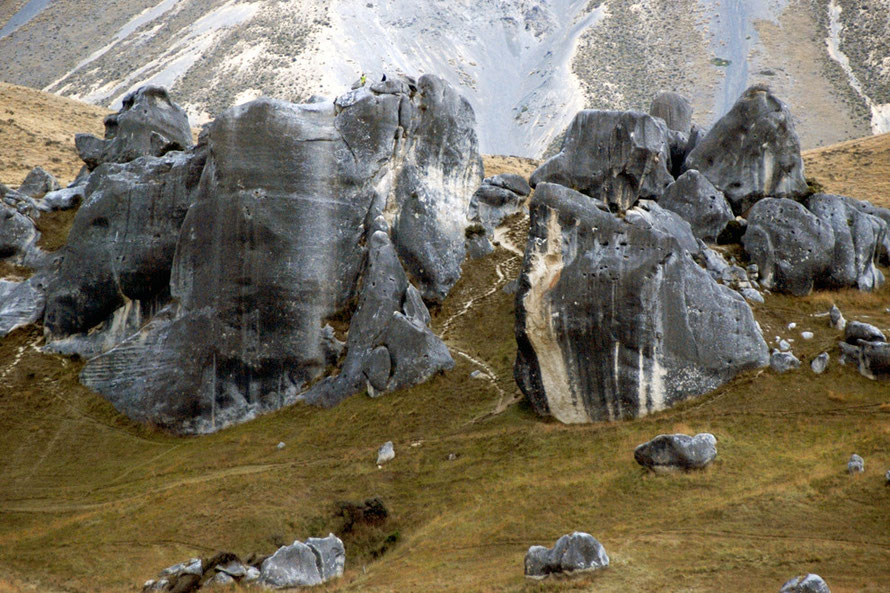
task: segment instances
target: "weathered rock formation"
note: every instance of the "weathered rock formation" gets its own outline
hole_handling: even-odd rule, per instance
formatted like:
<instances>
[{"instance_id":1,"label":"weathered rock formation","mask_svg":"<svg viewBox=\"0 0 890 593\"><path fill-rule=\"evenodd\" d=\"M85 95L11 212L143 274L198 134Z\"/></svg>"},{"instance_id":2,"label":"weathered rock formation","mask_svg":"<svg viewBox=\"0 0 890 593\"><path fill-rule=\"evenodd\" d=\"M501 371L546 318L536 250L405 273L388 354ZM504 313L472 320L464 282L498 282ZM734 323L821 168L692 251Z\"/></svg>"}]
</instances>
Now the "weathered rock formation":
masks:
<instances>
[{"instance_id":1,"label":"weathered rock formation","mask_svg":"<svg viewBox=\"0 0 890 593\"><path fill-rule=\"evenodd\" d=\"M537 412L570 423L631 418L661 410L687 398L707 392L734 377L738 372L767 364L768 350L748 305L738 293L718 283L691 258L700 247L686 221L648 201L628 211L624 219L612 215L604 203L557 184L540 183L531 202L531 226L516 298L516 336L519 348L514 372L517 382Z\"/></svg>"},{"instance_id":2,"label":"weathered rock formation","mask_svg":"<svg viewBox=\"0 0 890 593\"><path fill-rule=\"evenodd\" d=\"M601 200L621 213L628 210L640 199L658 199L673 179L669 172L671 160L667 128L663 120L638 112L585 110L576 114L566 133L561 151L541 165L532 175L529 181L532 188L543 182L560 184Z\"/></svg>"},{"instance_id":3,"label":"weathered rock formation","mask_svg":"<svg viewBox=\"0 0 890 593\"><path fill-rule=\"evenodd\" d=\"M789 199L767 198L756 203L748 215L748 226L742 241L751 261L758 265L761 284L767 288L790 293L796 296L804 296L811 292L817 280L826 275L832 262L835 240L831 225L807 210L802 204Z\"/></svg>"},{"instance_id":4,"label":"weathered rock formation","mask_svg":"<svg viewBox=\"0 0 890 593\"><path fill-rule=\"evenodd\" d=\"M634 457L637 463L649 469L660 471L702 469L713 461L717 456L716 441L714 435L707 433L702 433L692 437L681 434L659 435L650 441L639 445L634 452Z\"/></svg>"},{"instance_id":5,"label":"weathered rock formation","mask_svg":"<svg viewBox=\"0 0 890 593\"><path fill-rule=\"evenodd\" d=\"M650 106L649 113L654 117L661 118L666 124L668 129L688 135L691 131L693 110L691 103L684 97L678 93L665 91L658 94L653 100Z\"/></svg>"},{"instance_id":6,"label":"weathered rock formation","mask_svg":"<svg viewBox=\"0 0 890 593\"><path fill-rule=\"evenodd\" d=\"M718 190L699 171L689 170L684 173L665 189L664 194L658 201L660 206L678 214L690 224L693 233L697 238L714 243L729 221L734 219L732 211L722 193Z\"/></svg>"},{"instance_id":7,"label":"weathered rock formation","mask_svg":"<svg viewBox=\"0 0 890 593\"><path fill-rule=\"evenodd\" d=\"M526 577L537 579L542 579L551 575L569 575L596 571L608 567L610 560L602 544L589 534L581 532L574 532L558 539L554 547L550 549L543 546L531 546L526 555L524 564Z\"/></svg>"},{"instance_id":8,"label":"weathered rock formation","mask_svg":"<svg viewBox=\"0 0 890 593\"><path fill-rule=\"evenodd\" d=\"M831 261L826 276L820 279L820 285L830 288L837 288L854 286L865 292L880 288L884 282L884 275L875 265L878 254L888 232L888 226L885 221L858 208L854 204L855 200L836 195L816 194L808 198L806 205L811 212L831 226L834 234L834 248Z\"/></svg>"},{"instance_id":9,"label":"weathered rock formation","mask_svg":"<svg viewBox=\"0 0 890 593\"><path fill-rule=\"evenodd\" d=\"M77 134L75 144L79 154L91 171L103 163L124 163L145 155L158 156L174 150L184 150L192 145L192 135L187 115L184 110L172 102L166 89L156 86L143 86L123 98L121 108L118 113L105 117L105 140L86 134Z\"/></svg>"},{"instance_id":10,"label":"weathered rock formation","mask_svg":"<svg viewBox=\"0 0 890 593\"><path fill-rule=\"evenodd\" d=\"M686 158L685 168L698 170L723 192L736 214L742 214L763 197L791 198L804 196L807 192L799 143L788 108L765 87L753 86L743 94L728 113L718 120Z\"/></svg>"},{"instance_id":11,"label":"weathered rock formation","mask_svg":"<svg viewBox=\"0 0 890 593\"><path fill-rule=\"evenodd\" d=\"M187 122L163 89L148 87L131 94L119 114L106 118L106 140L79 138L80 151L92 170L69 189L82 189L83 201L66 244L37 288L48 285L44 323L52 351L89 357L80 379L132 418L184 433L211 431L297 401L330 406L361 390L375 395L414 385L454 365L446 347L428 328L430 317L424 301L440 302L458 279L464 256L470 197L482 178L471 107L455 90L433 75L418 79L392 78L392 84L358 88L332 102L322 100L301 106L264 98L231 109L207 126L197 146L178 151L192 141ZM5 328L33 320L36 314L20 306L30 285L4 286L0 317ZM9 218L22 218L22 225L8 224L10 255L25 251L36 238L31 221L11 208ZM499 178L492 187L523 187L513 178Z\"/></svg>"}]
</instances>

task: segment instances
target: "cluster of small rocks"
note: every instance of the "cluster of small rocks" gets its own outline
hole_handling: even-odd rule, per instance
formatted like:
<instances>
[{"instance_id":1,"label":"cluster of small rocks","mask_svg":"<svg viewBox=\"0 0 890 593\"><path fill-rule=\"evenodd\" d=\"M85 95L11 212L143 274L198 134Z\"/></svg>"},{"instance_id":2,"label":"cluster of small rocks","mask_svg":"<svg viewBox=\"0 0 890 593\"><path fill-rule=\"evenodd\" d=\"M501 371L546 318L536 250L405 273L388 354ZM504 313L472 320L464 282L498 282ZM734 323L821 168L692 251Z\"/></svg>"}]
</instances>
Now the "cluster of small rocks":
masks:
<instances>
[{"instance_id":1,"label":"cluster of small rocks","mask_svg":"<svg viewBox=\"0 0 890 593\"><path fill-rule=\"evenodd\" d=\"M273 589L284 589L319 585L342 576L345 565L345 551L342 541L331 533L327 538L309 538L305 542L295 541L292 545L282 546L273 554L265 557L254 555L244 562L236 554L221 552L209 559L194 558L162 570L156 579L147 581L143 586L142 593L157 592L184 593L216 587L228 586L236 583L248 585L253 584Z\"/></svg>"}]
</instances>

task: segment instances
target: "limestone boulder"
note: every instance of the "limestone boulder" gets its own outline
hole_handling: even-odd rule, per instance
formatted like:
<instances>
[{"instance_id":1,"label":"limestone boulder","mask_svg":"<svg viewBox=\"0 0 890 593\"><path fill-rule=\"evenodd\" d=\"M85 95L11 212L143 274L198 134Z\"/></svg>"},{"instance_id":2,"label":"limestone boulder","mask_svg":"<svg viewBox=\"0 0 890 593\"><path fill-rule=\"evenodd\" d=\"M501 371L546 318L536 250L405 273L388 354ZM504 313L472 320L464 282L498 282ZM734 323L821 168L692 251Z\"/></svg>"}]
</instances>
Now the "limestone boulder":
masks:
<instances>
[{"instance_id":1,"label":"limestone boulder","mask_svg":"<svg viewBox=\"0 0 890 593\"><path fill-rule=\"evenodd\" d=\"M831 593L827 584L819 575L813 574L808 574L793 578L786 582L781 588L779 593Z\"/></svg>"},{"instance_id":2,"label":"limestone boulder","mask_svg":"<svg viewBox=\"0 0 890 593\"><path fill-rule=\"evenodd\" d=\"M700 239L714 243L729 221L735 219L732 211L722 193L718 190L699 171L689 170L684 173L665 189L664 195L658 200L660 206L678 214L689 223L695 236Z\"/></svg>"},{"instance_id":3,"label":"limestone boulder","mask_svg":"<svg viewBox=\"0 0 890 593\"><path fill-rule=\"evenodd\" d=\"M559 538L553 548L549 549L543 546L534 546L530 547L525 558L525 575L530 578L537 579L542 579L551 575L568 575L591 572L603 569L609 566L610 561L605 549L599 541L588 533L574 532Z\"/></svg>"},{"instance_id":4,"label":"limestone boulder","mask_svg":"<svg viewBox=\"0 0 890 593\"><path fill-rule=\"evenodd\" d=\"M17 191L21 193L36 199L43 198L46 194L60 189L60 185L54 176L41 167L36 167L30 171Z\"/></svg>"},{"instance_id":5,"label":"limestone boulder","mask_svg":"<svg viewBox=\"0 0 890 593\"><path fill-rule=\"evenodd\" d=\"M324 581L319 570L316 554L311 547L296 540L293 544L279 548L276 552L262 563L259 583L265 587L275 589L285 589L321 585Z\"/></svg>"},{"instance_id":6,"label":"limestone boulder","mask_svg":"<svg viewBox=\"0 0 890 593\"><path fill-rule=\"evenodd\" d=\"M634 452L634 457L637 463L649 469L661 471L702 469L713 461L717 456L716 439L711 433L701 433L692 437L681 434L659 435L650 441L639 445Z\"/></svg>"},{"instance_id":7,"label":"limestone boulder","mask_svg":"<svg viewBox=\"0 0 890 593\"><path fill-rule=\"evenodd\" d=\"M888 230L887 223L875 216L866 213L851 205L849 200L841 196L822 194L816 194L807 199L806 206L811 212L831 226L835 239L832 260L825 276L821 278L820 284L829 288L856 287L864 291L876 290L884 284L884 275L875 265L880 247L883 243Z\"/></svg>"},{"instance_id":8,"label":"limestone boulder","mask_svg":"<svg viewBox=\"0 0 890 593\"><path fill-rule=\"evenodd\" d=\"M677 93L665 91L658 94L653 100L650 106L649 114L655 117L661 118L666 124L669 129L689 135L692 127L692 122L693 108L689 100Z\"/></svg>"},{"instance_id":9,"label":"limestone boulder","mask_svg":"<svg viewBox=\"0 0 890 593\"><path fill-rule=\"evenodd\" d=\"M765 197L788 198L803 197L807 192L799 140L794 128L791 114L787 106L763 86L753 86L745 91L728 113L717 121L686 159L685 168L698 170L723 192L736 214L743 214L756 202Z\"/></svg>"},{"instance_id":10,"label":"limestone boulder","mask_svg":"<svg viewBox=\"0 0 890 593\"><path fill-rule=\"evenodd\" d=\"M737 292L719 284L692 259L698 245L687 222L651 202L628 211L624 219L613 215L605 204L559 185L540 183L532 200L530 230L516 297L516 337L519 349L513 375L536 411L568 424L637 417L663 409L716 388L744 370L768 364L769 351L747 303Z\"/></svg>"},{"instance_id":11,"label":"limestone boulder","mask_svg":"<svg viewBox=\"0 0 890 593\"><path fill-rule=\"evenodd\" d=\"M754 205L748 216L748 226L742 241L750 260L758 266L761 284L768 289L791 293L796 296L805 296L811 292L815 284L827 275L834 256L835 237L831 225L809 211L801 204L789 199L766 198Z\"/></svg>"},{"instance_id":12,"label":"limestone boulder","mask_svg":"<svg viewBox=\"0 0 890 593\"><path fill-rule=\"evenodd\" d=\"M542 183L555 183L580 192L602 201L620 212L628 210L640 199L658 199L673 179L669 171L671 160L667 126L664 121L643 113L631 112L585 110L577 113L567 130L561 151L541 165L532 175L529 182L533 188Z\"/></svg>"},{"instance_id":13,"label":"limestone boulder","mask_svg":"<svg viewBox=\"0 0 890 593\"><path fill-rule=\"evenodd\" d=\"M143 156L159 156L174 150L183 151L192 145L192 134L186 112L172 101L166 89L160 86L146 85L124 96L119 112L105 117L105 140L84 134L78 134L75 139L75 145L81 158L91 171L103 163L124 163Z\"/></svg>"}]
</instances>

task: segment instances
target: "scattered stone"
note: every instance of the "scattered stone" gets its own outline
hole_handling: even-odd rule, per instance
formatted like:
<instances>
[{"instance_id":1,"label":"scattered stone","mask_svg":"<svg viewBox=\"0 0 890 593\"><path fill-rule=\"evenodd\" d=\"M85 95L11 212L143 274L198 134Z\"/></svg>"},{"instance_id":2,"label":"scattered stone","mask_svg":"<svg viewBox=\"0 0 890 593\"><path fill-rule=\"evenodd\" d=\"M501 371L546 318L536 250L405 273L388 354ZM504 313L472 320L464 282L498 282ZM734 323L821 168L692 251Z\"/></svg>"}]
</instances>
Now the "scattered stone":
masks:
<instances>
[{"instance_id":1,"label":"scattered stone","mask_svg":"<svg viewBox=\"0 0 890 593\"><path fill-rule=\"evenodd\" d=\"M285 448L285 446L286 446L284 442L279 442L276 448L280 450Z\"/></svg>"},{"instance_id":2,"label":"scattered stone","mask_svg":"<svg viewBox=\"0 0 890 593\"><path fill-rule=\"evenodd\" d=\"M848 473L852 474L857 473L864 473L864 461L862 457L857 454L853 454L850 458L847 465Z\"/></svg>"},{"instance_id":3,"label":"scattered stone","mask_svg":"<svg viewBox=\"0 0 890 593\"><path fill-rule=\"evenodd\" d=\"M792 330L796 328L797 326L798 325L794 322L791 322L786 326L788 330Z\"/></svg>"},{"instance_id":4,"label":"scattered stone","mask_svg":"<svg viewBox=\"0 0 890 593\"><path fill-rule=\"evenodd\" d=\"M292 545L281 547L270 557L263 562L260 571L260 583L268 588L281 589L304 586L315 586L323 583L318 564L318 559L312 548L301 542L295 541Z\"/></svg>"},{"instance_id":5,"label":"scattered stone","mask_svg":"<svg viewBox=\"0 0 890 593\"><path fill-rule=\"evenodd\" d=\"M844 332L844 341L849 344L853 345L857 345L860 340L868 342L886 342L886 338L883 332L873 325L857 321L852 321L847 323Z\"/></svg>"},{"instance_id":6,"label":"scattered stone","mask_svg":"<svg viewBox=\"0 0 890 593\"><path fill-rule=\"evenodd\" d=\"M533 187L545 182L558 184L569 187L602 201L622 213L630 208L640 199L658 199L673 179L667 168L671 164L667 128L662 120L637 112L585 110L576 114L568 128L561 152L541 165L532 175L528 183Z\"/></svg>"},{"instance_id":7,"label":"scattered stone","mask_svg":"<svg viewBox=\"0 0 890 593\"><path fill-rule=\"evenodd\" d=\"M747 301L759 304L764 304L765 301L763 295L755 289L751 288L743 288L739 291Z\"/></svg>"},{"instance_id":8,"label":"scattered stone","mask_svg":"<svg viewBox=\"0 0 890 593\"><path fill-rule=\"evenodd\" d=\"M0 280L0 337L6 336L15 329L40 321L43 317L45 306L45 277L41 275L36 275L26 280L19 282Z\"/></svg>"},{"instance_id":9,"label":"scattered stone","mask_svg":"<svg viewBox=\"0 0 890 593\"><path fill-rule=\"evenodd\" d=\"M734 216L722 193L713 186L702 174L695 170L688 170L666 188L663 195L658 201L659 205L678 214L690 223L693 233L696 237L705 241L715 242L729 221L733 220Z\"/></svg>"},{"instance_id":10,"label":"scattered stone","mask_svg":"<svg viewBox=\"0 0 890 593\"><path fill-rule=\"evenodd\" d=\"M816 374L820 374L824 373L827 369L829 363L830 357L827 352L823 352L816 357L811 361L811 368Z\"/></svg>"},{"instance_id":11,"label":"scattered stone","mask_svg":"<svg viewBox=\"0 0 890 593\"><path fill-rule=\"evenodd\" d=\"M447 457L447 460L450 461L454 461L459 457L454 453L449 453ZM887 473L890 474L890 472Z\"/></svg>"},{"instance_id":12,"label":"scattered stone","mask_svg":"<svg viewBox=\"0 0 890 593\"><path fill-rule=\"evenodd\" d=\"M830 323L831 327L840 331L844 331L846 326L846 321L843 315L839 309L836 305L832 305L829 314Z\"/></svg>"},{"instance_id":13,"label":"scattered stone","mask_svg":"<svg viewBox=\"0 0 890 593\"><path fill-rule=\"evenodd\" d=\"M859 373L872 380L890 380L890 345L886 342L860 342L859 351Z\"/></svg>"},{"instance_id":14,"label":"scattered stone","mask_svg":"<svg viewBox=\"0 0 890 593\"><path fill-rule=\"evenodd\" d=\"M484 373L478 370L474 370L470 375L470 378L475 379L485 379L489 377Z\"/></svg>"},{"instance_id":15,"label":"scattered stone","mask_svg":"<svg viewBox=\"0 0 890 593\"><path fill-rule=\"evenodd\" d=\"M787 340L783 339L781 340L780 340L778 345L780 350L784 352L786 352L790 350L791 349L791 345Z\"/></svg>"},{"instance_id":16,"label":"scattered stone","mask_svg":"<svg viewBox=\"0 0 890 593\"><path fill-rule=\"evenodd\" d=\"M772 369L779 373L784 373L793 369L799 368L801 363L791 352L782 352L778 350L774 350L770 357L770 365Z\"/></svg>"},{"instance_id":17,"label":"scattered stone","mask_svg":"<svg viewBox=\"0 0 890 593\"><path fill-rule=\"evenodd\" d=\"M46 194L60 189L60 185L53 175L40 167L34 167L28 174L23 182L19 187L17 191L32 198L38 199L43 198Z\"/></svg>"},{"instance_id":18,"label":"scattered stone","mask_svg":"<svg viewBox=\"0 0 890 593\"><path fill-rule=\"evenodd\" d=\"M760 272L760 283L767 289L788 292L796 296L805 296L811 292L816 281L824 276L830 266L834 244L834 234L830 225L817 217L800 204L788 199L765 198L757 202L748 214L748 227L742 240L745 250L752 262L757 264Z\"/></svg>"},{"instance_id":19,"label":"scattered stone","mask_svg":"<svg viewBox=\"0 0 890 593\"><path fill-rule=\"evenodd\" d=\"M378 452L377 461L377 465L379 466L390 461L395 458L394 447L392 441L388 441L379 448Z\"/></svg>"},{"instance_id":20,"label":"scattered stone","mask_svg":"<svg viewBox=\"0 0 890 593\"><path fill-rule=\"evenodd\" d=\"M784 584L779 593L830 593L828 586L822 578L815 574L806 574L808 575L795 577Z\"/></svg>"},{"instance_id":21,"label":"scattered stone","mask_svg":"<svg viewBox=\"0 0 890 593\"><path fill-rule=\"evenodd\" d=\"M885 481L887 486L890 486L890 470L888 470L885 474Z\"/></svg>"},{"instance_id":22,"label":"scattered stone","mask_svg":"<svg viewBox=\"0 0 890 593\"><path fill-rule=\"evenodd\" d=\"M752 86L743 93L731 110L718 121L687 157L685 168L698 170L722 191L736 214L741 215L759 200L767 196L782 198L803 197L807 192L798 138L795 132L791 114L787 107L764 86Z\"/></svg>"},{"instance_id":23,"label":"scattered stone","mask_svg":"<svg viewBox=\"0 0 890 593\"><path fill-rule=\"evenodd\" d=\"M609 563L609 558L602 544L589 534L581 532L574 532L558 539L552 550L542 546L534 546L530 547L525 558L525 575L530 578L537 579L542 579L551 575L570 575L591 572L608 567Z\"/></svg>"},{"instance_id":24,"label":"scattered stone","mask_svg":"<svg viewBox=\"0 0 890 593\"><path fill-rule=\"evenodd\" d=\"M558 184L540 183L531 202L531 224L517 297L516 337L519 348L513 375L536 411L566 424L640 417L717 388L743 370L767 365L769 353L749 306L737 292L719 284L694 261L690 251L700 248L687 222L652 202L645 202L628 211L623 219L611 214L604 204Z\"/></svg>"},{"instance_id":25,"label":"scattered stone","mask_svg":"<svg viewBox=\"0 0 890 593\"><path fill-rule=\"evenodd\" d=\"M810 340L814 338L814 333L809 331L802 331L801 334L802 339L806 340Z\"/></svg>"},{"instance_id":26,"label":"scattered stone","mask_svg":"<svg viewBox=\"0 0 890 593\"><path fill-rule=\"evenodd\" d=\"M634 450L634 457L638 464L655 471L664 471L702 469L714 460L717 454L716 443L716 437L709 433L700 433L693 437L683 434L659 435L650 441L640 445Z\"/></svg>"}]
</instances>

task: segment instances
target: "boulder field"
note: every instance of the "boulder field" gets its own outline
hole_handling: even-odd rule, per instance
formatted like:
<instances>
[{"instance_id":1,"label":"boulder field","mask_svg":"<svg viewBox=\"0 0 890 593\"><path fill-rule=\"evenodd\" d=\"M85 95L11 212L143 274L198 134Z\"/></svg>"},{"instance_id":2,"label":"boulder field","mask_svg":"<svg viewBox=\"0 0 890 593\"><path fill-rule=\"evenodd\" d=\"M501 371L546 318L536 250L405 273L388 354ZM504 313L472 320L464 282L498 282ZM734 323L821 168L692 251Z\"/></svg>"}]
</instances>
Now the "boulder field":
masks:
<instances>
[{"instance_id":1,"label":"boulder field","mask_svg":"<svg viewBox=\"0 0 890 593\"><path fill-rule=\"evenodd\" d=\"M0 281L0 333L42 321L49 351L86 358L80 379L131 418L179 433L208 433L296 402L329 407L356 393L381 394L420 383L455 365L444 342L430 330L430 306L441 304L459 279L465 256L482 257L493 250L494 230L508 217L528 211L529 231L516 292L516 381L536 411L568 424L639 417L711 391L746 370L772 365L782 371L796 368L792 352L770 352L749 303L762 303L764 290L804 295L816 288L878 289L885 279L875 262L890 262L890 211L851 198L811 192L806 181L790 110L764 86L751 87L709 131L696 126L689 101L672 92L655 97L650 113L583 110L571 121L561 151L525 179L515 174L483 178L472 107L456 90L433 74L359 83L335 100L315 97L303 105L263 98L231 108L204 127L194 144L187 117L162 87L144 86L127 97L119 112L105 119L105 138L77 135L76 146L85 166L71 186L62 189L48 173L36 168L17 190L0 187L0 259L34 274ZM846 339L841 356L873 379L888 376L886 341L866 336ZM35 222L43 212L79 207L66 243L58 252L43 252ZM713 250L715 243L740 243L745 255L741 262Z\"/></svg>"}]
</instances>

